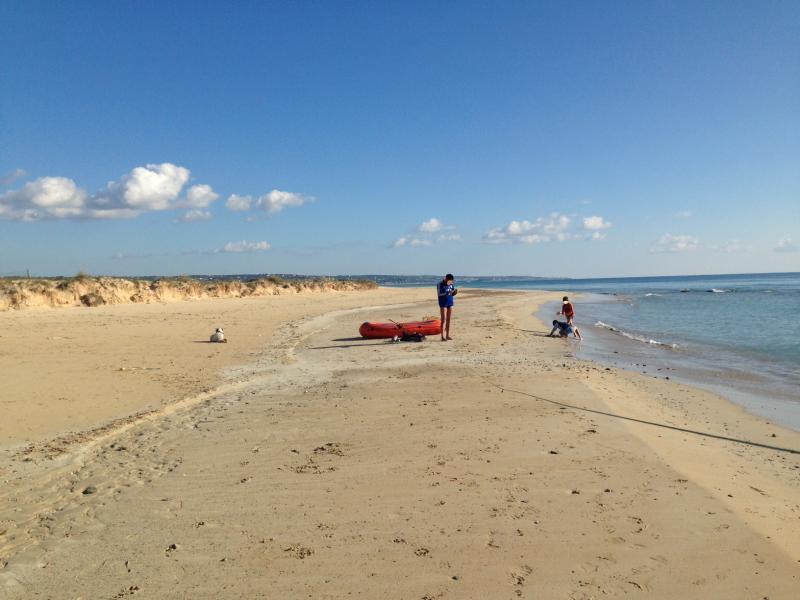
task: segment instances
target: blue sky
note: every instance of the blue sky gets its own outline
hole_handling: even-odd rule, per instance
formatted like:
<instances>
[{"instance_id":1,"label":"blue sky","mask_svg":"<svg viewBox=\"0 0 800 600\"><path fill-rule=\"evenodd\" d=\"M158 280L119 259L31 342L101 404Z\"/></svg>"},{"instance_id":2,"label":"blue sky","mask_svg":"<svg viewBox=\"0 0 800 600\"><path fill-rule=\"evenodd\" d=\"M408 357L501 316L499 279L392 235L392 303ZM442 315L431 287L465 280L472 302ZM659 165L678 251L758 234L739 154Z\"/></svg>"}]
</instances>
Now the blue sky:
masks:
<instances>
[{"instance_id":1,"label":"blue sky","mask_svg":"<svg viewBox=\"0 0 800 600\"><path fill-rule=\"evenodd\" d=\"M512 274L580 277L800 270L800 4L796 2L564 2L205 3L201 2L7 2L0 3L0 273L73 274L79 270L112 274L291 272L311 274L415 273Z\"/></svg>"}]
</instances>

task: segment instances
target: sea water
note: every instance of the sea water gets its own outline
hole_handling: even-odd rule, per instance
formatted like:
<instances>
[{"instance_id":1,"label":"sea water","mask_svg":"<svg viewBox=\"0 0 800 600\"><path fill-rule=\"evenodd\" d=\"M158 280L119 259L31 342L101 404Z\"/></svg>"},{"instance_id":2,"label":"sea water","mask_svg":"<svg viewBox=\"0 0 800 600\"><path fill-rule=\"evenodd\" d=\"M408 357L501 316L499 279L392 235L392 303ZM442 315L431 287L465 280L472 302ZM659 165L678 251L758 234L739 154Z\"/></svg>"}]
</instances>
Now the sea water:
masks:
<instances>
[{"instance_id":1,"label":"sea water","mask_svg":"<svg viewBox=\"0 0 800 600\"><path fill-rule=\"evenodd\" d=\"M583 343L571 342L577 356L646 373L651 376L682 380L710 388L769 420L800 430L800 273L779 273L672 277L581 279L548 279L497 277L457 278L457 284L467 287L554 290L569 295L576 309L575 321L584 337ZM403 278L385 277L378 281L384 285L435 285L435 278L409 277ZM537 316L549 324L556 316L558 304L545 306Z\"/></svg>"}]
</instances>

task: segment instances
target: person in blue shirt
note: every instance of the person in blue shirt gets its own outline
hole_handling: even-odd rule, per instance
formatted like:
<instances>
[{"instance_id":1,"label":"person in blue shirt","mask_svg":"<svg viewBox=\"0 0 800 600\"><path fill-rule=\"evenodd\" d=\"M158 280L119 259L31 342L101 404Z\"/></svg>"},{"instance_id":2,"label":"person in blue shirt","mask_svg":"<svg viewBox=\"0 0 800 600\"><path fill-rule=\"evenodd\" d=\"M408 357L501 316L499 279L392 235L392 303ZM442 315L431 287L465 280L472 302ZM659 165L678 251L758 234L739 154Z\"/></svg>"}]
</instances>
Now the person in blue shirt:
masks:
<instances>
[{"instance_id":1,"label":"person in blue shirt","mask_svg":"<svg viewBox=\"0 0 800 600\"><path fill-rule=\"evenodd\" d=\"M582 338L580 333L577 327L570 323L556 320L553 320L552 325L554 326L548 336L552 337L558 331L559 337L565 338L569 336L569 334L573 334L575 338L581 340Z\"/></svg>"},{"instance_id":2,"label":"person in blue shirt","mask_svg":"<svg viewBox=\"0 0 800 600\"><path fill-rule=\"evenodd\" d=\"M442 341L448 341L452 339L450 336L450 329L452 310L454 303L454 296L458 293L454 285L454 275L448 274L437 284L438 301L440 309L441 323L441 337Z\"/></svg>"}]
</instances>

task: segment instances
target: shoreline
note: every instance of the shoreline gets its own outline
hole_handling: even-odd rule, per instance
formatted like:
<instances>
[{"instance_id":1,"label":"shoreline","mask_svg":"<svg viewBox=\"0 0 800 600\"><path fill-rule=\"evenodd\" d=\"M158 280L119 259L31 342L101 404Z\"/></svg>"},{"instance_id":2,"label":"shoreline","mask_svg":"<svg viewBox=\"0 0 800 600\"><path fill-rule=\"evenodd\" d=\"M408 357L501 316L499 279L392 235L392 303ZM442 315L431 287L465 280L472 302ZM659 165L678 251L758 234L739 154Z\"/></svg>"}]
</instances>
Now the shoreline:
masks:
<instances>
[{"instance_id":1,"label":"shoreline","mask_svg":"<svg viewBox=\"0 0 800 600\"><path fill-rule=\"evenodd\" d=\"M576 351L576 356L596 363L650 376L656 378L668 379L710 391L744 410L755 418L771 421L796 432L800 431L800 397L791 397L789 391L791 383L773 375L769 377L755 370L743 370L741 366L731 367L724 371L709 364L689 368L690 357L672 354L668 347L647 345L642 347L643 342L625 339L605 330L598 331L594 316L583 324L582 333L589 332L589 342L580 344ZM543 318L549 307L542 306L537 317Z\"/></svg>"},{"instance_id":2,"label":"shoreline","mask_svg":"<svg viewBox=\"0 0 800 600\"><path fill-rule=\"evenodd\" d=\"M781 427L800 433L800 396L791 398L792 382L782 380L776 374L770 379L755 371L738 368L716 373L713 368L690 369L685 365L675 366L675 361L668 362L669 355L658 356L668 350L664 347L640 348L634 341L614 340L609 335L599 336L599 344L595 347L583 349L579 347L575 356L605 366L623 369L633 373L643 373L655 378L661 377L699 388L721 397L754 418L776 423ZM526 288L500 287L463 288L463 289L528 293L549 293L560 294L564 291ZM546 324L552 313L544 313L549 309L542 304L535 312L534 316ZM651 365L635 362L636 348L653 353L646 360ZM582 324L582 331L596 332L596 325L588 321ZM573 298L578 299L596 292L578 291ZM393 289L411 289L417 286L398 286ZM552 308L558 308L558 302L552 301ZM695 276L700 280L708 276ZM767 394L762 390L766 384ZM610 354L622 355L616 358ZM674 279L684 279L682 275ZM712 376L717 375L717 382ZM626 352L619 352L624 348ZM774 397L769 396L770 391Z\"/></svg>"},{"instance_id":3,"label":"shoreline","mask_svg":"<svg viewBox=\"0 0 800 600\"><path fill-rule=\"evenodd\" d=\"M35 583L46 589L61 589L57 569L77 569L76 579L98 596L127 583L157 592L179 566L199 577L195 597L210 596L215 584L190 565L203 566L224 579L227 567L296 598L309 584L320 593L386 589L381 583L341 579L348 569L324 549L332 544L348 559L388 575L396 568L416 570L419 581L401 585L405 593L454 592L460 578L468 579L471 561L490 561L485 583L472 583L489 595L508 584L508 591L546 591L525 572L546 569L547 558L529 556L530 566L516 564L510 585L501 548L527 553L538 536L563 538L616 553L614 564L597 563L590 578L595 593L631 591L636 587L615 578L622 567L635 569L636 553L607 532L631 521L624 506L633 500L651 529L641 541L687 573L696 568L679 556L694 553L687 527L709 527L708 510L728 512L724 541L708 542L721 556L711 567L741 585L743 556L725 554L724 543L746 543L760 552L776 582L751 574L748 581L779 599L798 579L781 555L800 559L796 520L798 458L726 441L691 437L681 441L671 431L600 414L611 413L734 438L761 440L800 449L797 433L760 422L725 399L673 381L658 381L571 357L559 340L540 339L548 332L532 313L553 293L465 290L457 305L454 343L390 344L352 339L360 319L389 315L401 319L418 318L429 302L429 290L393 288L317 300L315 314L308 303L300 303L303 321L275 315L271 331L242 344L261 347L221 366L224 381L188 407L175 406L157 419L139 421L88 448L85 463L74 468L51 506L59 506L46 529L31 528L33 545L0 568L0 584L21 592ZM230 568L216 556L186 564L180 557L187 550L205 557L193 519L209 524L229 522L257 498L281 509L249 522L214 530ZM150 549L135 541L132 551L147 557L148 569L116 573L104 567L103 581L86 579L108 552L122 560L126 522L165 542ZM52 479L23 482L23 467L54 466L60 459L33 458L32 462L0 464L17 488L3 497L46 503ZM361 529L376 532L385 509L402 516L393 535L404 542L354 541L353 549L345 543ZM653 532L669 524L670 504L652 504L667 494L688 514L678 529L684 548ZM631 576L638 586L662 593L677 586L660 566ZM266 572L259 571L233 533L255 528L267 536L253 548L264 553ZM550 513L559 505L564 510L591 510L606 526L596 529L578 513L561 526ZM253 329L255 301L214 301L242 306L231 313L244 331ZM89 544L84 561L64 551L63 533L71 531ZM151 317L185 310L190 322L205 310L202 304L154 306ZM448 543L465 546L438 580L442 558L425 563L425 556L439 556ZM308 571L307 565L339 571L342 584L332 589ZM561 567L553 566L554 590L561 594L579 583ZM478 544L455 527L465 517L477 532L485 529L489 542ZM516 389L573 406L566 412L510 392ZM427 539L430 515L451 532L446 538ZM323 514L329 487L338 490L336 516ZM442 494L440 509L414 503L431 493ZM725 584L709 581L683 591L722 590ZM418 537L415 553L395 555L411 537ZM444 396L429 393L446 380L456 393ZM169 543L163 532L183 540L159 563ZM518 498L510 503L494 497L497 486ZM207 493L228 498L222 507L202 498ZM671 468L685 475L685 483L674 484ZM294 535L278 526L278 516L296 530ZM460 483L458 491L443 478L447 472ZM646 460L647 485L641 488L642 460ZM154 501L161 497L182 499L179 505ZM267 460L251 474L247 463ZM615 471L610 487L600 474ZM617 507L614 493L630 498ZM509 484L491 484L497 474ZM304 455L308 442L319 445ZM492 390L489 381L509 391ZM92 551L98 541L106 552ZM84 495L87 484L98 490Z\"/></svg>"}]
</instances>

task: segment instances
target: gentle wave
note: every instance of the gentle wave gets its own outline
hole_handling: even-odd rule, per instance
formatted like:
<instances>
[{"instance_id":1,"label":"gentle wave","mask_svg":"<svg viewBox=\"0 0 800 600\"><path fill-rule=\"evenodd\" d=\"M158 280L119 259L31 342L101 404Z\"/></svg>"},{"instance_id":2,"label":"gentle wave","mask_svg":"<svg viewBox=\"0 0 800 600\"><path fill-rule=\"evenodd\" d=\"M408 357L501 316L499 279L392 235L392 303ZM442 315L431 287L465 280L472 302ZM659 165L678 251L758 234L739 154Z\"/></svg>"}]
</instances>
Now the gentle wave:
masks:
<instances>
[{"instance_id":1,"label":"gentle wave","mask_svg":"<svg viewBox=\"0 0 800 600\"><path fill-rule=\"evenodd\" d=\"M656 293L647 293L643 296L647 297L660 296L662 296L662 294Z\"/></svg>"},{"instance_id":2,"label":"gentle wave","mask_svg":"<svg viewBox=\"0 0 800 600\"><path fill-rule=\"evenodd\" d=\"M635 341L652 345L657 345L675 350L680 347L676 344L671 344L624 331L618 328L603 322L604 321L596 321L595 327L601 328Z\"/></svg>"},{"instance_id":3,"label":"gentle wave","mask_svg":"<svg viewBox=\"0 0 800 600\"><path fill-rule=\"evenodd\" d=\"M725 290L713 288L709 290L706 290L711 293L727 293L728 291L729 290Z\"/></svg>"}]
</instances>

